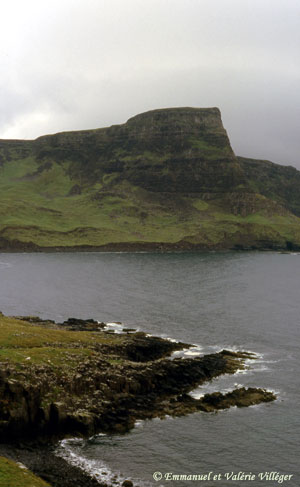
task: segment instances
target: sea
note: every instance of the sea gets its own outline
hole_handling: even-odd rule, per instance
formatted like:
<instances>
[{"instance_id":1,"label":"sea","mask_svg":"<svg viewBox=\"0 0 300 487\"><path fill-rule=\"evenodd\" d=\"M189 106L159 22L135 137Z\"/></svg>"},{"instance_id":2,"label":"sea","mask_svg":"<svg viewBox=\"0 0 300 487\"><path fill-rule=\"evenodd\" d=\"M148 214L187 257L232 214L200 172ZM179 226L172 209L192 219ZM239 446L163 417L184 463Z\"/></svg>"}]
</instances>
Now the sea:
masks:
<instances>
[{"instance_id":1,"label":"sea","mask_svg":"<svg viewBox=\"0 0 300 487\"><path fill-rule=\"evenodd\" d=\"M197 356L225 349L250 351L256 353L256 360L248 361L245 371L218 378L190 392L196 398L207 392L228 391L240 386L262 387L275 392L278 398L275 402L244 408L233 408L215 413L196 413L183 417L138 421L133 430L123 435L108 435L100 434L88 439L68 438L57 445L57 454L83 469L95 478L117 487L127 478L140 487L166 486L267 487L281 485L291 487L300 485L300 414L299 360L300 310L300 255L296 253L262 252L156 253L6 253L0 254L0 310L7 315L36 315L61 322L69 317L90 318L108 323L109 328L118 330L116 323L155 335L191 343L195 347L189 352Z\"/></svg>"}]
</instances>

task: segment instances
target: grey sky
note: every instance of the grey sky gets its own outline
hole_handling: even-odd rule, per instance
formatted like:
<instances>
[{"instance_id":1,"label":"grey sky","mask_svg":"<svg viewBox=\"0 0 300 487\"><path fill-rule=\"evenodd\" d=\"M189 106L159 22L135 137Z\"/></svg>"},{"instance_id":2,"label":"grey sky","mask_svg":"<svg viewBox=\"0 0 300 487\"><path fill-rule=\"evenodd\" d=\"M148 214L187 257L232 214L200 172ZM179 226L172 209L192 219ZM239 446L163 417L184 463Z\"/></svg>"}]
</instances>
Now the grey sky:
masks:
<instances>
[{"instance_id":1,"label":"grey sky","mask_svg":"<svg viewBox=\"0 0 300 487\"><path fill-rule=\"evenodd\" d=\"M300 103L299 98L300 76L300 0L25 0L2 1L0 23L0 97L1 103L0 138L34 138L43 134L61 131L101 127L124 122L131 116L150 109L175 106L219 107L234 150L239 155L268 159L300 168Z\"/></svg>"}]
</instances>

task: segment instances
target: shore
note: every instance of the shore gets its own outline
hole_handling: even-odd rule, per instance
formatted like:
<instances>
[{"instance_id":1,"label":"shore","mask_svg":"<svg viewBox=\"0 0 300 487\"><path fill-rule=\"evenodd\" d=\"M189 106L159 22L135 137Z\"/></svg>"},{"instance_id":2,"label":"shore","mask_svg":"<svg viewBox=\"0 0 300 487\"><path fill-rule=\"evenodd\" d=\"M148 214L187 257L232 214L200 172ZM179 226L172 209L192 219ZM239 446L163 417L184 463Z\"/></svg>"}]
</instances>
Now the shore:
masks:
<instances>
[{"instance_id":1,"label":"shore","mask_svg":"<svg viewBox=\"0 0 300 487\"><path fill-rule=\"evenodd\" d=\"M196 412L211 412L236 406L245 407L276 399L274 394L264 389L250 388L238 388L226 394L217 392L194 399L188 394L192 389L222 374L233 374L244 367L244 360L255 359L255 355L247 352L233 352L224 350L218 353L190 358L184 356L184 350L188 350L193 345L175 342L132 330L123 329L121 324L117 324L119 334L107 328L105 324L96 321L71 318L60 324L34 317L21 317L9 318L2 315L0 319L1 370L0 377L0 430L2 441L0 454L22 463L54 487L100 486L98 482L54 454L54 446L57 441L67 436L89 437L99 432L123 434L133 428L136 420L169 416L180 416ZM171 355L177 350L183 356L178 358Z\"/></svg>"},{"instance_id":2,"label":"shore","mask_svg":"<svg viewBox=\"0 0 300 487\"><path fill-rule=\"evenodd\" d=\"M300 246L289 242L281 244L277 242L268 241L264 241L253 243L245 241L244 243L235 244L232 242L227 242L226 245L222 244L215 245L200 243L193 243L183 240L175 243L165 242L113 242L97 246L93 245L59 246L60 245L51 246L40 246L32 242L25 242L17 240L9 240L0 236L0 253L15 253L24 252L33 253L37 252L42 253L69 252L133 252L164 252L182 252L237 251L278 251L291 252L300 250Z\"/></svg>"},{"instance_id":3,"label":"shore","mask_svg":"<svg viewBox=\"0 0 300 487\"><path fill-rule=\"evenodd\" d=\"M24 465L39 477L44 480L52 487L108 487L108 484L104 482L102 483L92 478L80 468L71 465L65 460L54 454L55 445L44 445L40 443L25 443L21 444L0 444L0 456L2 456Z\"/></svg>"}]
</instances>

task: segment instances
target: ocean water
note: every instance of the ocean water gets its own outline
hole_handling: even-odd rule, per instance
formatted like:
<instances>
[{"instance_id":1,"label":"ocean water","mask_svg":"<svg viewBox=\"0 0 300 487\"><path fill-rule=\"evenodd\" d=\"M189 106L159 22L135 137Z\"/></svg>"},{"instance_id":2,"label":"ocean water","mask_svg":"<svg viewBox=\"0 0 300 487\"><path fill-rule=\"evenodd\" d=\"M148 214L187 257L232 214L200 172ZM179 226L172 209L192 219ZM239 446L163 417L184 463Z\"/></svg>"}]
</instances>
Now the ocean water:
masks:
<instances>
[{"instance_id":1,"label":"ocean water","mask_svg":"<svg viewBox=\"0 0 300 487\"><path fill-rule=\"evenodd\" d=\"M117 486L127 477L140 487L161 486L269 486L300 486L299 447L300 430L299 411L300 394L299 379L300 255L271 252L218 253L106 253L0 254L0 310L7 315L31 314L60 321L69 317L92 318L111 323L120 321L127 327L132 327L154 334L196 344L195 353L209 353L223 349L255 351L259 359L248 363L247 370L232 376L221 377L192 392L195 398L206 392L231 390L239 385L263 387L277 392L278 399L272 403L241 409L235 408L217 413L199 413L180 418L139 422L131 432L125 435L99 435L86 441L77 439L63 441L58 447L58 453L88 471L97 478L110 481ZM182 475L197 477L175 477Z\"/></svg>"}]
</instances>

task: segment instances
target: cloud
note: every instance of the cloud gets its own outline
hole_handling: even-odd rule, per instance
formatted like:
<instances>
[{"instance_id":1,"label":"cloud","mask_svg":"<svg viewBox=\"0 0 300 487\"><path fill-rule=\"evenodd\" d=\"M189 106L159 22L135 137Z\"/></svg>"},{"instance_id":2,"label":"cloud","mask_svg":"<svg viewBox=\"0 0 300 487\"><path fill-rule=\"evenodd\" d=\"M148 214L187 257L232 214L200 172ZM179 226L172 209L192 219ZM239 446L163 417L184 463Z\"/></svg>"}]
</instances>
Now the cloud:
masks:
<instances>
[{"instance_id":1,"label":"cloud","mask_svg":"<svg viewBox=\"0 0 300 487\"><path fill-rule=\"evenodd\" d=\"M41 2L34 0L11 0L2 10L0 36L1 96L0 138L31 138L58 131L100 127L123 122L137 113L150 109L171 106L219 106L235 152L242 155L272 159L277 162L300 166L298 137L296 131L299 124L300 111L298 90L300 74L298 48L300 41L300 6L297 0L190 0L108 0L45 0Z\"/></svg>"}]
</instances>

